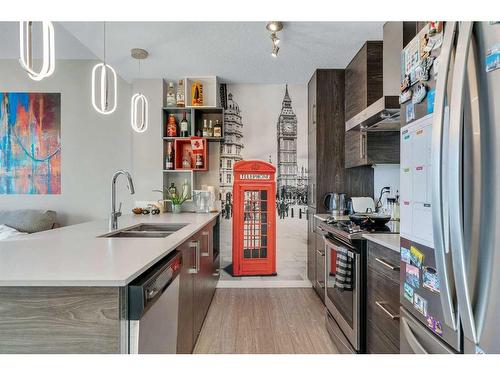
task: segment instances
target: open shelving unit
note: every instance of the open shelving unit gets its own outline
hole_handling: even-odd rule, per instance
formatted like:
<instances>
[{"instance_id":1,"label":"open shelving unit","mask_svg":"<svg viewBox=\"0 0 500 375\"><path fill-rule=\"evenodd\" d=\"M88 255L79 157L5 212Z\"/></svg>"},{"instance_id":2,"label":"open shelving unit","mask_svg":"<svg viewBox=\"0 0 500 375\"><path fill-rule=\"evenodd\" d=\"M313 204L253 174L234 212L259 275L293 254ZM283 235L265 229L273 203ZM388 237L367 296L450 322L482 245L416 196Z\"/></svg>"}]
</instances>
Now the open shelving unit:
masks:
<instances>
[{"instance_id":1,"label":"open shelving unit","mask_svg":"<svg viewBox=\"0 0 500 375\"><path fill-rule=\"evenodd\" d=\"M214 146L219 147L217 143L223 141L225 132L224 123L224 109L220 106L219 85L219 81L217 77L186 77L184 80L186 107L171 107L165 106L162 110L162 124L163 156L162 161L164 169L168 143L171 142L174 148L175 157L174 160L175 169L171 170L163 169L163 187L168 188L173 182L179 191L179 193L183 183L187 179L190 186L191 196L193 195L193 190L197 190L202 187L196 185L197 181L196 175L209 171L209 143L215 143ZM199 139L203 142L204 150L203 155L204 167L200 169L182 169L182 163L183 151L186 147L190 148L191 137L195 137ZM171 114L175 116L178 128L185 112L189 125L189 137L171 137L167 136L167 126L168 118ZM203 87L204 106L190 106L191 102L191 85L196 81L200 81ZM204 120L211 121L214 126L217 120L221 126L221 137L196 137L202 132ZM195 162L195 157L191 151L191 164L194 168ZM164 195L164 199L168 198ZM187 201L192 202L192 199Z\"/></svg>"}]
</instances>

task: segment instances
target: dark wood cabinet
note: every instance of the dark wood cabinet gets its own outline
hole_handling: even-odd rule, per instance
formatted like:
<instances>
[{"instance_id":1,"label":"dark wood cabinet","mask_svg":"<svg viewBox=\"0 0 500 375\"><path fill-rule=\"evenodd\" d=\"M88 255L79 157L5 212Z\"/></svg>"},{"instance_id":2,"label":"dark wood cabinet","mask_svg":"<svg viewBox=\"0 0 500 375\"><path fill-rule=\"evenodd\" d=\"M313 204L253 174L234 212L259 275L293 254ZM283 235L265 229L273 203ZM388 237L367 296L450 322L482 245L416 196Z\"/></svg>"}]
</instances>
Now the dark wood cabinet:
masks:
<instances>
[{"instance_id":1,"label":"dark wood cabinet","mask_svg":"<svg viewBox=\"0 0 500 375\"><path fill-rule=\"evenodd\" d=\"M316 239L315 243L316 247L315 246L316 256L316 282L314 286L317 293L324 303L325 297L325 250L324 241L322 235L316 232L315 234ZM319 229L316 226L316 231Z\"/></svg>"},{"instance_id":2,"label":"dark wood cabinet","mask_svg":"<svg viewBox=\"0 0 500 375\"><path fill-rule=\"evenodd\" d=\"M399 164L400 160L400 133L396 131L370 132L362 131L358 129L353 129L346 132L345 139L345 164L346 168L362 166L367 166L375 164Z\"/></svg>"},{"instance_id":3,"label":"dark wood cabinet","mask_svg":"<svg viewBox=\"0 0 500 375\"><path fill-rule=\"evenodd\" d=\"M368 264L367 287L367 300L366 305L367 309L366 333L367 331L367 352L375 354L391 354L399 353L399 253L368 240Z\"/></svg>"},{"instance_id":4,"label":"dark wood cabinet","mask_svg":"<svg viewBox=\"0 0 500 375\"><path fill-rule=\"evenodd\" d=\"M353 117L383 96L383 41L367 41L354 57L345 69L345 92L346 96L345 105L345 117L346 121Z\"/></svg>"},{"instance_id":5,"label":"dark wood cabinet","mask_svg":"<svg viewBox=\"0 0 500 375\"><path fill-rule=\"evenodd\" d=\"M218 278L219 267L218 248L218 243L213 239L218 239L218 226L216 222L212 222L190 238L190 239L179 247L182 254L183 262L180 277L179 302L179 315L177 349L177 353L192 353L214 294Z\"/></svg>"}]
</instances>

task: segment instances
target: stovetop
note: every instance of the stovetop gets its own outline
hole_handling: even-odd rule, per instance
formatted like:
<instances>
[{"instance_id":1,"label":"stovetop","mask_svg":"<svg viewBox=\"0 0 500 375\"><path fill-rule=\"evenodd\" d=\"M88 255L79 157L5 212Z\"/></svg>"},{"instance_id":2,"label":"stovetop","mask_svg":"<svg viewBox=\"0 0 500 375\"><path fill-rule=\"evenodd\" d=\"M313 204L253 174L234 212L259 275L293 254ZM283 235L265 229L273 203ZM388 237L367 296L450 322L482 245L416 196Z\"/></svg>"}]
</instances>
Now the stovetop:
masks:
<instances>
[{"instance_id":1,"label":"stovetop","mask_svg":"<svg viewBox=\"0 0 500 375\"><path fill-rule=\"evenodd\" d=\"M399 233L399 222L395 221L391 221L383 226L359 226L349 220L337 220L332 217L328 217L325 222L320 223L319 226L324 230L334 235L336 235L348 240L363 239L363 234L384 233Z\"/></svg>"}]
</instances>

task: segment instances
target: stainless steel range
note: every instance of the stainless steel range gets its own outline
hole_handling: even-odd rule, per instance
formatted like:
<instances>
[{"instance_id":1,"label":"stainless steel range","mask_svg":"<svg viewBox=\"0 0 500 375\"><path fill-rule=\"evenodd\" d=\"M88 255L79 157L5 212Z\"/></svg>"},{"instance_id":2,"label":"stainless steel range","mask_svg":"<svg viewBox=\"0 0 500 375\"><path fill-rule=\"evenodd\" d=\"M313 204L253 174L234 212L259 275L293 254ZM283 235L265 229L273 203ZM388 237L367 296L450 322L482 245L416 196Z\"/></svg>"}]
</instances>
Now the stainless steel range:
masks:
<instances>
[{"instance_id":1,"label":"stainless steel range","mask_svg":"<svg viewBox=\"0 0 500 375\"><path fill-rule=\"evenodd\" d=\"M327 309L327 328L339 351L345 353L365 353L365 327L366 315L365 311L366 287L366 241L362 234L373 233L399 233L399 223L391 222L382 227L358 226L348 220L337 220L330 218L326 221L317 225L329 234L324 235L326 260L325 271L325 302Z\"/></svg>"}]
</instances>

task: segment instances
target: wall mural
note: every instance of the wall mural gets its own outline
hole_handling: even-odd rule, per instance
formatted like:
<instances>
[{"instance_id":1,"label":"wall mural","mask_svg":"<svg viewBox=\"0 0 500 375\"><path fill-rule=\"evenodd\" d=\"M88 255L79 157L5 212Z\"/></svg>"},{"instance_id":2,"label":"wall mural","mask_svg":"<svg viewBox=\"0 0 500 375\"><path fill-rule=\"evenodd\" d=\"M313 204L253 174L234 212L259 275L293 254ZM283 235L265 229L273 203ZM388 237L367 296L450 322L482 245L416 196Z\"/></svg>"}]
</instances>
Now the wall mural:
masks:
<instances>
[{"instance_id":1,"label":"wall mural","mask_svg":"<svg viewBox=\"0 0 500 375\"><path fill-rule=\"evenodd\" d=\"M59 93L0 93L1 97L0 108L0 194L61 194L61 101Z\"/></svg>"},{"instance_id":2,"label":"wall mural","mask_svg":"<svg viewBox=\"0 0 500 375\"><path fill-rule=\"evenodd\" d=\"M225 134L224 141L221 145L220 162L220 183L219 190L222 207L222 241L221 245L222 262L226 272L222 274L222 278L231 278L231 235L233 168L235 162L246 159L256 159L270 162L276 167L277 195L276 199L277 221L277 275L288 280L306 280L307 234L307 222L306 218L308 177L307 170L307 85L245 84L228 84L221 87L221 100L225 110L224 118Z\"/></svg>"}]
</instances>

